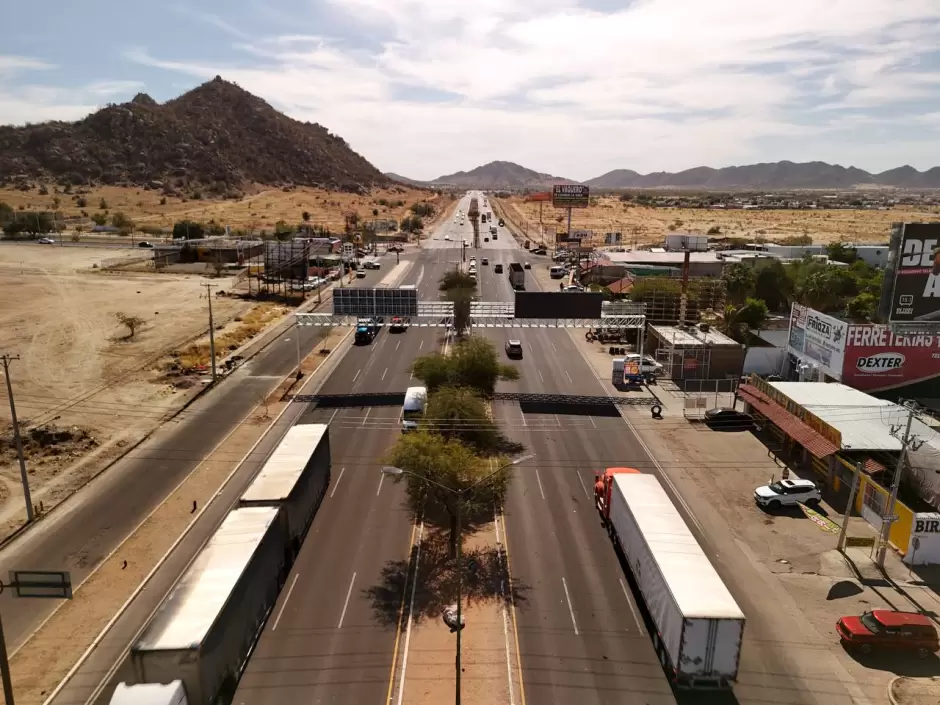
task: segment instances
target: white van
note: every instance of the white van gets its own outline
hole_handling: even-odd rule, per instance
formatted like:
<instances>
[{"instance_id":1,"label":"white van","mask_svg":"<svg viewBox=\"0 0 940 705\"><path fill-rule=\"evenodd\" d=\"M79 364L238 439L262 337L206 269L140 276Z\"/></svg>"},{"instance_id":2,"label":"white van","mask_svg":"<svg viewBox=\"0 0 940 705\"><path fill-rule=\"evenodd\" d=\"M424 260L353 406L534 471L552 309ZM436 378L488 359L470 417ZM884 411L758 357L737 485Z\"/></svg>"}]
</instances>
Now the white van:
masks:
<instances>
[{"instance_id":1,"label":"white van","mask_svg":"<svg viewBox=\"0 0 940 705\"><path fill-rule=\"evenodd\" d=\"M554 279L558 279L562 278L566 275L566 271L564 267L560 266L552 266L550 269L550 277Z\"/></svg>"},{"instance_id":2,"label":"white van","mask_svg":"<svg viewBox=\"0 0 940 705\"><path fill-rule=\"evenodd\" d=\"M415 386L417 387L410 387L406 390L402 413L402 432L404 432L417 429L419 421L423 418L427 401L427 387Z\"/></svg>"}]
</instances>

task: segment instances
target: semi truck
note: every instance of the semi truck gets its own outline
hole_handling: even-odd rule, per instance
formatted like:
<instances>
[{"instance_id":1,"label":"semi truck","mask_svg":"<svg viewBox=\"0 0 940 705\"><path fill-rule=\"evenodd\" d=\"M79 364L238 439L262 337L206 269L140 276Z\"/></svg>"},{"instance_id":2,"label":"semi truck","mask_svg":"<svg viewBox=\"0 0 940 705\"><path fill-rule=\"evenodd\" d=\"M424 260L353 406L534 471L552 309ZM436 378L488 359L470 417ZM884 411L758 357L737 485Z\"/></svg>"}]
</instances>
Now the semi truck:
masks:
<instances>
[{"instance_id":1,"label":"semi truck","mask_svg":"<svg viewBox=\"0 0 940 705\"><path fill-rule=\"evenodd\" d=\"M510 284L514 290L525 290L525 275L523 265L517 262L509 263L509 280Z\"/></svg>"},{"instance_id":2,"label":"semi truck","mask_svg":"<svg viewBox=\"0 0 940 705\"><path fill-rule=\"evenodd\" d=\"M287 568L285 523L280 519L281 508L264 506L238 508L230 512L184 573L131 648L131 660L136 684L166 684L181 681L189 704L198 705L214 702L221 692L231 692L286 578Z\"/></svg>"},{"instance_id":3,"label":"semi truck","mask_svg":"<svg viewBox=\"0 0 940 705\"><path fill-rule=\"evenodd\" d=\"M378 332L378 326L374 319L370 318L358 318L357 325L354 337L355 344L370 344L374 339Z\"/></svg>"},{"instance_id":4,"label":"semi truck","mask_svg":"<svg viewBox=\"0 0 940 705\"><path fill-rule=\"evenodd\" d=\"M745 621L744 615L657 478L630 468L609 468L595 477L595 503L611 538L621 549L653 623L651 634L657 654L668 676L679 688L729 688L737 678Z\"/></svg>"},{"instance_id":5,"label":"semi truck","mask_svg":"<svg viewBox=\"0 0 940 705\"><path fill-rule=\"evenodd\" d=\"M112 694L109 705L189 705L185 689L181 681L177 680L164 684L142 684L128 685L124 683L119 683Z\"/></svg>"},{"instance_id":6,"label":"semi truck","mask_svg":"<svg viewBox=\"0 0 940 705\"><path fill-rule=\"evenodd\" d=\"M279 507L289 543L287 547L290 563L296 557L308 529L318 509L330 481L331 465L329 426L325 424L297 424L290 428L241 497L239 507Z\"/></svg>"}]
</instances>

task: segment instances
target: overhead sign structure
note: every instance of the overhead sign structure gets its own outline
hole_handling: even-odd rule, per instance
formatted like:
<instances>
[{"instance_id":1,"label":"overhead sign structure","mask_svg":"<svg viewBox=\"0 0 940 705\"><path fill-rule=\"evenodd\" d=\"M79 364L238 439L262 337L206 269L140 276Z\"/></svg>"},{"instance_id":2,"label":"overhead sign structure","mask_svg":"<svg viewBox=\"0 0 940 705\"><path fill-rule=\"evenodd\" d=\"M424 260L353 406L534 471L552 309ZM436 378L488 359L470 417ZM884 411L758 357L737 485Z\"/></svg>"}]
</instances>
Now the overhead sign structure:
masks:
<instances>
[{"instance_id":1,"label":"overhead sign structure","mask_svg":"<svg viewBox=\"0 0 940 705\"><path fill-rule=\"evenodd\" d=\"M553 186L552 195L552 201L553 207L562 209L571 208L585 208L589 207L589 187L585 185L575 184L562 184Z\"/></svg>"},{"instance_id":2,"label":"overhead sign structure","mask_svg":"<svg viewBox=\"0 0 940 705\"><path fill-rule=\"evenodd\" d=\"M897 240L896 260L892 279L885 284L891 286L890 307L887 313L889 323L931 323L940 324L940 223L906 223L901 226L900 236Z\"/></svg>"},{"instance_id":3,"label":"overhead sign structure","mask_svg":"<svg viewBox=\"0 0 940 705\"><path fill-rule=\"evenodd\" d=\"M344 316L382 317L393 316L414 317L418 315L417 289L394 289L360 288L333 288L333 316Z\"/></svg>"}]
</instances>

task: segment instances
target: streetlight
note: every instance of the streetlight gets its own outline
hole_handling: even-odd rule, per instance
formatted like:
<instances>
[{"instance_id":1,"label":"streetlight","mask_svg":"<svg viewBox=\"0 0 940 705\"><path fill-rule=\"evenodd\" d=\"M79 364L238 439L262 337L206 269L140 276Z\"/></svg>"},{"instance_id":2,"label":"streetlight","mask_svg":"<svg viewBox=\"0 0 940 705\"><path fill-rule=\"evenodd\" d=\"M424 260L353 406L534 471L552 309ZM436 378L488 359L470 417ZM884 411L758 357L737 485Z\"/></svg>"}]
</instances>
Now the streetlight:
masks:
<instances>
[{"instance_id":1,"label":"streetlight","mask_svg":"<svg viewBox=\"0 0 940 705\"><path fill-rule=\"evenodd\" d=\"M506 469L531 459L535 456L530 454L516 458L509 462L504 464L467 487L456 489L430 479L423 475L392 466L385 466L381 468L382 473L395 476L410 475L442 489L457 495L456 510L456 547L457 581L456 649L455 666L455 705L461 705L461 634L463 625L462 620L462 544L461 501L464 494L483 484Z\"/></svg>"}]
</instances>

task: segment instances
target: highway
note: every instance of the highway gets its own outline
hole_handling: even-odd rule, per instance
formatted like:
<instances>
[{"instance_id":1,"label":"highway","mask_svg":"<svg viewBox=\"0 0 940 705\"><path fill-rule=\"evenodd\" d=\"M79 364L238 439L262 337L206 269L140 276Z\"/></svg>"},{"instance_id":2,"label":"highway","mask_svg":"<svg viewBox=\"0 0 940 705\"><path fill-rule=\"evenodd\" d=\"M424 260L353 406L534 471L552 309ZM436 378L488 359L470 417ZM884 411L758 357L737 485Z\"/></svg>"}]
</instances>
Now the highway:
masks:
<instances>
[{"instance_id":1,"label":"highway","mask_svg":"<svg viewBox=\"0 0 940 705\"><path fill-rule=\"evenodd\" d=\"M233 701L233 705L280 705L285 702L324 703L382 703L388 695L403 583L386 583L382 570L407 563L413 538L413 523L404 505L404 489L381 475L381 457L400 434L400 406L363 408L313 409L304 414L300 423L330 423L333 474L331 485L272 614L243 675ZM353 347L322 388L323 394L399 391L416 384L408 370L416 356L443 349L445 330L438 328L412 328L403 333L380 332L372 344ZM419 300L438 299L437 282L445 271L455 266L461 253L451 245L470 235L470 225L459 226L449 219L439 226L430 242L439 247L424 250L402 283L417 285ZM388 592L377 611L373 596L377 588ZM469 198L460 205L466 211Z\"/></svg>"},{"instance_id":2,"label":"highway","mask_svg":"<svg viewBox=\"0 0 940 705\"><path fill-rule=\"evenodd\" d=\"M96 568L173 489L240 423L263 396L296 367L297 358L295 329L290 331L220 383L219 387L195 402L175 420L156 430L150 438L0 551L0 575L6 576L9 570L70 570L73 585L77 585ZM13 600L8 590L0 596L0 609L8 649L15 650L56 606L55 600ZM311 327L300 330L301 352L305 355L314 350L323 332ZM355 282L359 286L373 286L384 274L379 271ZM394 264L394 257L383 257L384 271ZM143 410L135 409L127 412L138 414Z\"/></svg>"}]
</instances>

